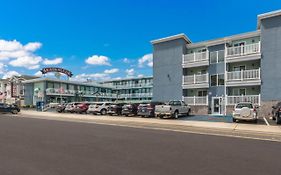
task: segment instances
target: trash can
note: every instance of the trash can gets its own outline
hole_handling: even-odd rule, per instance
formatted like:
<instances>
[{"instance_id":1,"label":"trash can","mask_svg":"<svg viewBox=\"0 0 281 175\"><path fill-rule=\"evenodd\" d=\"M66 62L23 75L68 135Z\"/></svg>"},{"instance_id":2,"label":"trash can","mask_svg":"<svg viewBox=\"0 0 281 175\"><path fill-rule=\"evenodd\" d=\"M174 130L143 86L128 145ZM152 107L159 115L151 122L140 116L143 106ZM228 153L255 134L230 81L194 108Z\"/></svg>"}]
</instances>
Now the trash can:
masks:
<instances>
[{"instance_id":1,"label":"trash can","mask_svg":"<svg viewBox=\"0 0 281 175\"><path fill-rule=\"evenodd\" d=\"M43 101L40 101L36 102L36 110L39 111L43 111L44 106L44 102Z\"/></svg>"}]
</instances>

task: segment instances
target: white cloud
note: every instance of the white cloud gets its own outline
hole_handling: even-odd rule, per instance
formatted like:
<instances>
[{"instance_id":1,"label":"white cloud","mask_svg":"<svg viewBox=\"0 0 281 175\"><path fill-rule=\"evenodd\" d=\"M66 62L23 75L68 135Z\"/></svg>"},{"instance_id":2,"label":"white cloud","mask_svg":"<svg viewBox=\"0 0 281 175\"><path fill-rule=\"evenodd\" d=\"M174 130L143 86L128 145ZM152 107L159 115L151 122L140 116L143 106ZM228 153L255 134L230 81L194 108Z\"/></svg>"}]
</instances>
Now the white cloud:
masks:
<instances>
[{"instance_id":1,"label":"white cloud","mask_svg":"<svg viewBox=\"0 0 281 175\"><path fill-rule=\"evenodd\" d=\"M43 64L46 65L54 65L61 64L63 62L63 58L57 58L53 59L52 60L50 59L44 59Z\"/></svg>"},{"instance_id":2,"label":"white cloud","mask_svg":"<svg viewBox=\"0 0 281 175\"><path fill-rule=\"evenodd\" d=\"M110 66L111 64L109 62L109 58L105 56L102 56L94 55L90 57L85 60L85 61L87 64L96 65L100 65L98 66L102 65L105 65Z\"/></svg>"},{"instance_id":3,"label":"white cloud","mask_svg":"<svg viewBox=\"0 0 281 175\"><path fill-rule=\"evenodd\" d=\"M153 55L151 54L147 54L145 55L141 58L138 60L138 66L140 67L144 67L146 65L150 67L154 66L153 65Z\"/></svg>"},{"instance_id":4,"label":"white cloud","mask_svg":"<svg viewBox=\"0 0 281 175\"><path fill-rule=\"evenodd\" d=\"M124 58L123 61L125 63L130 63L131 62L128 58Z\"/></svg>"},{"instance_id":5,"label":"white cloud","mask_svg":"<svg viewBox=\"0 0 281 175\"><path fill-rule=\"evenodd\" d=\"M133 77L135 73L135 71L132 67L132 69L126 69L126 71L125 71L127 75L127 77Z\"/></svg>"},{"instance_id":6,"label":"white cloud","mask_svg":"<svg viewBox=\"0 0 281 175\"><path fill-rule=\"evenodd\" d=\"M39 56L26 56L24 57L20 57L16 59L9 62L9 64L15 67L24 67L28 69L36 69L40 67L40 65L39 65L42 60L43 59Z\"/></svg>"},{"instance_id":7,"label":"white cloud","mask_svg":"<svg viewBox=\"0 0 281 175\"><path fill-rule=\"evenodd\" d=\"M41 71L37 71L34 75L40 77L43 75Z\"/></svg>"},{"instance_id":8,"label":"white cloud","mask_svg":"<svg viewBox=\"0 0 281 175\"><path fill-rule=\"evenodd\" d=\"M5 74L3 73L7 70L6 69L5 67L7 66L2 63L0 63L0 74Z\"/></svg>"},{"instance_id":9,"label":"white cloud","mask_svg":"<svg viewBox=\"0 0 281 175\"><path fill-rule=\"evenodd\" d=\"M8 61L10 66L19 67L23 67L29 69L35 69L39 68L43 61L43 59L47 66L48 65L57 63L62 62L62 58L57 58L53 60L45 59L44 59L40 56L36 55L34 52L41 48L42 44L39 42L30 42L26 44L25 45L15 40L10 41L4 40L0 40L0 61Z\"/></svg>"},{"instance_id":10,"label":"white cloud","mask_svg":"<svg viewBox=\"0 0 281 175\"><path fill-rule=\"evenodd\" d=\"M3 77L3 79L9 78L13 76L20 76L20 74L18 72L14 71L8 71L8 73L7 71Z\"/></svg>"},{"instance_id":11,"label":"white cloud","mask_svg":"<svg viewBox=\"0 0 281 175\"><path fill-rule=\"evenodd\" d=\"M24 48L25 50L33 52L40 48L41 48L42 44L38 42L31 42L27 44L24 46Z\"/></svg>"},{"instance_id":12,"label":"white cloud","mask_svg":"<svg viewBox=\"0 0 281 175\"><path fill-rule=\"evenodd\" d=\"M104 73L107 74L113 74L119 72L119 69L115 68L107 70L105 70Z\"/></svg>"},{"instance_id":13,"label":"white cloud","mask_svg":"<svg viewBox=\"0 0 281 175\"><path fill-rule=\"evenodd\" d=\"M142 74L140 74L136 77L141 78L145 76Z\"/></svg>"}]
</instances>

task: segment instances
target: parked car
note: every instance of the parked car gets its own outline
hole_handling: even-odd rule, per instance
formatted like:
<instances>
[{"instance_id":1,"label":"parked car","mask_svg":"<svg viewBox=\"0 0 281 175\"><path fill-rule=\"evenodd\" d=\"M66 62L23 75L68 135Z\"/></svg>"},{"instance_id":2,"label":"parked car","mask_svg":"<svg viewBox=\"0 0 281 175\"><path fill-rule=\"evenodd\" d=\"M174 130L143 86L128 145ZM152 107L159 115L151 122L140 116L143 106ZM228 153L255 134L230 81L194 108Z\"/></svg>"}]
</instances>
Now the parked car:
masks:
<instances>
[{"instance_id":1,"label":"parked car","mask_svg":"<svg viewBox=\"0 0 281 175\"><path fill-rule=\"evenodd\" d=\"M115 104L111 104L108 108L107 114L112 115L122 115L122 107L126 104L124 103L113 103Z\"/></svg>"},{"instance_id":2,"label":"parked car","mask_svg":"<svg viewBox=\"0 0 281 175\"><path fill-rule=\"evenodd\" d=\"M108 109L111 104L110 102L103 102L99 103L96 103L89 106L88 113L96 114L100 113L102 115L106 115L108 111Z\"/></svg>"},{"instance_id":3,"label":"parked car","mask_svg":"<svg viewBox=\"0 0 281 175\"><path fill-rule=\"evenodd\" d=\"M148 103L145 103L141 104L138 106L138 110L137 115L143 117L154 117L155 115L155 106L158 105L162 105L165 103L161 102L152 102Z\"/></svg>"},{"instance_id":4,"label":"parked car","mask_svg":"<svg viewBox=\"0 0 281 175\"><path fill-rule=\"evenodd\" d=\"M6 104L2 103L0 103L0 113L7 113L18 114L16 113L20 112L20 108L16 105L15 104L11 105Z\"/></svg>"},{"instance_id":5,"label":"parked car","mask_svg":"<svg viewBox=\"0 0 281 175\"><path fill-rule=\"evenodd\" d=\"M56 110L56 111L60 113L65 112L65 109L67 104L65 103L63 104L61 104L57 105Z\"/></svg>"},{"instance_id":6,"label":"parked car","mask_svg":"<svg viewBox=\"0 0 281 175\"><path fill-rule=\"evenodd\" d=\"M76 102L71 102L73 103L68 103L65 108L65 112L67 112L74 113L75 111L74 110L76 106L76 105L80 104Z\"/></svg>"},{"instance_id":7,"label":"parked car","mask_svg":"<svg viewBox=\"0 0 281 175\"><path fill-rule=\"evenodd\" d=\"M191 111L190 105L189 107L184 101L180 101L176 100L175 101L171 101L166 104L158 105L155 106L155 116L160 118L167 117L171 118L172 117L177 119L179 116L180 115L189 115Z\"/></svg>"},{"instance_id":8,"label":"parked car","mask_svg":"<svg viewBox=\"0 0 281 175\"><path fill-rule=\"evenodd\" d=\"M129 116L136 116L137 114L139 104L135 103L130 103L132 104L125 104L122 108L122 115Z\"/></svg>"},{"instance_id":9,"label":"parked car","mask_svg":"<svg viewBox=\"0 0 281 175\"><path fill-rule=\"evenodd\" d=\"M234 108L233 115L233 122L236 122L237 120L254 121L256 124L258 120L257 112L256 109L252 103L248 102L242 102L237 104L236 104Z\"/></svg>"},{"instance_id":10,"label":"parked car","mask_svg":"<svg viewBox=\"0 0 281 175\"><path fill-rule=\"evenodd\" d=\"M277 124L281 124L281 102L278 102L276 105L272 106L272 116L273 120L275 120Z\"/></svg>"},{"instance_id":11,"label":"parked car","mask_svg":"<svg viewBox=\"0 0 281 175\"><path fill-rule=\"evenodd\" d=\"M83 113L86 113L89 107L89 103L83 102L81 103L80 103L76 105L75 106L73 110L75 113L81 113L79 114Z\"/></svg>"}]
</instances>

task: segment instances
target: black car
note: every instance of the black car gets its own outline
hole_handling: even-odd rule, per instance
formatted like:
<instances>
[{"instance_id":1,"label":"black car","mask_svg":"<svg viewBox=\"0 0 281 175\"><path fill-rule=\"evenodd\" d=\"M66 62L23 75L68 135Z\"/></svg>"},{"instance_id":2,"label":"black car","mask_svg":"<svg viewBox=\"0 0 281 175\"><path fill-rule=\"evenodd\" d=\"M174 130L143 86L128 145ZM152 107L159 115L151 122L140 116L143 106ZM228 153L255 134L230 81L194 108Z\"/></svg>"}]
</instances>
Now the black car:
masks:
<instances>
[{"instance_id":1,"label":"black car","mask_svg":"<svg viewBox=\"0 0 281 175\"><path fill-rule=\"evenodd\" d=\"M272 114L273 120L275 120L277 124L281 124L281 102L278 102L276 105L272 106Z\"/></svg>"},{"instance_id":2,"label":"black car","mask_svg":"<svg viewBox=\"0 0 281 175\"><path fill-rule=\"evenodd\" d=\"M122 115L129 116L135 116L137 115L138 107L139 104L133 103L129 104L127 104L122 107Z\"/></svg>"},{"instance_id":3,"label":"black car","mask_svg":"<svg viewBox=\"0 0 281 175\"><path fill-rule=\"evenodd\" d=\"M114 103L116 104L111 104L108 108L107 114L112 115L121 115L122 113L122 107L126 104L124 103Z\"/></svg>"},{"instance_id":4,"label":"black car","mask_svg":"<svg viewBox=\"0 0 281 175\"><path fill-rule=\"evenodd\" d=\"M20 108L16 105L10 105L2 103L0 103L0 113L7 113L18 114L16 113L20 112Z\"/></svg>"},{"instance_id":5,"label":"black car","mask_svg":"<svg viewBox=\"0 0 281 175\"><path fill-rule=\"evenodd\" d=\"M161 105L165 103L161 102L151 102L149 103L145 103L141 104L138 106L138 110L137 115L141 116L142 117L154 117L155 115L155 106L157 105Z\"/></svg>"}]
</instances>

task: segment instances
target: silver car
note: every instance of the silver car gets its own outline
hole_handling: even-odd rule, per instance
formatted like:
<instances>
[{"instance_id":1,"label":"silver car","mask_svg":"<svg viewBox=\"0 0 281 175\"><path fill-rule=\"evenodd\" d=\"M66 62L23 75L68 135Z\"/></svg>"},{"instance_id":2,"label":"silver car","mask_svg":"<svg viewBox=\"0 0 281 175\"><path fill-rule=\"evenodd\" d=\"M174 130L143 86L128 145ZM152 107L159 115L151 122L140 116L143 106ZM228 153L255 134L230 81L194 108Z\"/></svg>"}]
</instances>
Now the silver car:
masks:
<instances>
[{"instance_id":1,"label":"silver car","mask_svg":"<svg viewBox=\"0 0 281 175\"><path fill-rule=\"evenodd\" d=\"M253 104L249 102L242 102L237 104L236 103L233 113L233 122L236 122L237 120L254 121L256 124L258 120L257 112Z\"/></svg>"}]
</instances>

